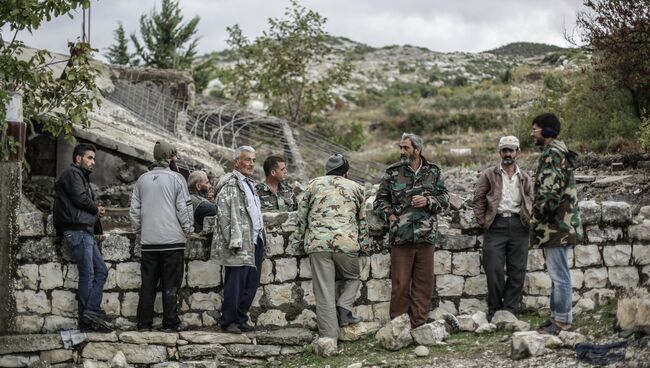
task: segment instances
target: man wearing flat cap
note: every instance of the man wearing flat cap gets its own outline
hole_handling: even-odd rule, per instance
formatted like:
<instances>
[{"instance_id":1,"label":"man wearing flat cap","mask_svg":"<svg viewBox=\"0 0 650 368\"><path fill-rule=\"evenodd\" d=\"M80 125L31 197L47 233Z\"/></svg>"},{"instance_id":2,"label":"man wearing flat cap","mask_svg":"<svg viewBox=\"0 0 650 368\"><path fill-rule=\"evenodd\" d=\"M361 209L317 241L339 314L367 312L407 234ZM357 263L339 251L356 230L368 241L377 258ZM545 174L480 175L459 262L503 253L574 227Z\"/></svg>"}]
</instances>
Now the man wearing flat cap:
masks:
<instances>
[{"instance_id":1,"label":"man wearing flat cap","mask_svg":"<svg viewBox=\"0 0 650 368\"><path fill-rule=\"evenodd\" d=\"M505 310L515 315L517 314L526 272L529 240L529 225L531 213L533 187L531 177L514 163L519 152L519 140L513 136L504 136L499 141L498 147L501 160L500 164L488 168L481 173L474 190L474 212L478 223L482 226L484 231L483 252L483 267L486 273L488 295L487 299L488 307L487 319L491 320L497 310Z\"/></svg>"},{"instance_id":2,"label":"man wearing flat cap","mask_svg":"<svg viewBox=\"0 0 650 368\"><path fill-rule=\"evenodd\" d=\"M420 137L411 133L404 133L399 144L401 161L388 167L381 180L374 204L374 211L377 216L385 220L388 226L389 240L391 247L391 298L389 312L391 320L403 314L408 313L412 327L417 327L427 322L434 286L434 272L433 268L434 246L438 241L438 228L437 215L441 213L448 207L449 201L447 190L444 185L439 167L425 159L423 155L423 143Z\"/></svg>"},{"instance_id":3,"label":"man wearing flat cap","mask_svg":"<svg viewBox=\"0 0 650 368\"><path fill-rule=\"evenodd\" d=\"M178 314L178 292L184 275L184 253L186 238L193 230L193 209L185 178L175 170L176 148L168 142L159 141L155 144L153 153L155 161L152 170L140 176L134 187L131 200L130 215L134 232L139 233L142 251L141 260L141 284L137 314L137 328L141 331L147 331L152 329L156 290L159 280L162 286L163 312L162 328L166 331L179 331L187 328L180 320Z\"/></svg>"},{"instance_id":4,"label":"man wearing flat cap","mask_svg":"<svg viewBox=\"0 0 650 368\"><path fill-rule=\"evenodd\" d=\"M358 255L360 251L366 252L369 241L364 209L365 203L364 187L346 178L349 167L347 160L340 154L335 154L329 158L325 166L325 175L312 180L306 189L298 207L298 229L293 233L290 243L292 247L303 251L309 255L316 306L317 323L320 337L337 340L339 327L360 322L361 318L352 316L352 307L360 286L360 268ZM343 280L343 285L340 294L336 295L336 279Z\"/></svg>"}]
</instances>

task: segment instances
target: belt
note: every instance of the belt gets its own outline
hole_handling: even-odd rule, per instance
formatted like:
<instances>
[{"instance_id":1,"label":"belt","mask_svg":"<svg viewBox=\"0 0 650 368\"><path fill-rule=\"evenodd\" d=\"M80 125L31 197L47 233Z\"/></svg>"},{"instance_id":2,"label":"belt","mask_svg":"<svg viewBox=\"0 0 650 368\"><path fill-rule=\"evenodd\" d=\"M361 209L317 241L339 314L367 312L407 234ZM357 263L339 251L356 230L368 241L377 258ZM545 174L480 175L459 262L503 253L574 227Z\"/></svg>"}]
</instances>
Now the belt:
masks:
<instances>
[{"instance_id":1,"label":"belt","mask_svg":"<svg viewBox=\"0 0 650 368\"><path fill-rule=\"evenodd\" d=\"M519 217L519 214L517 213L513 213L508 212L504 213L499 213L495 216L500 217L506 218L513 217Z\"/></svg>"}]
</instances>

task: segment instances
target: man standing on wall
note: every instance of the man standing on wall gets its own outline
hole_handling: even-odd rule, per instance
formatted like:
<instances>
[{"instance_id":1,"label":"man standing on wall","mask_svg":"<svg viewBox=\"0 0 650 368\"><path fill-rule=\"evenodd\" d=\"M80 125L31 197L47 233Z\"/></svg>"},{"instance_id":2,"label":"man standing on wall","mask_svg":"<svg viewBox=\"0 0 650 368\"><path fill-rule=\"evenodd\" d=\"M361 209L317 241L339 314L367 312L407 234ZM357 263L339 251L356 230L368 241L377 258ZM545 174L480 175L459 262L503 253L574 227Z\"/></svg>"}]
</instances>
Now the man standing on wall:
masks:
<instances>
[{"instance_id":1,"label":"man standing on wall","mask_svg":"<svg viewBox=\"0 0 650 368\"><path fill-rule=\"evenodd\" d=\"M388 167L381 181L374 204L374 212L389 224L389 242L391 246L391 275L392 287L389 313L391 320L405 313L409 314L412 327L418 327L427 321L434 285L434 273L433 266L434 244L438 241L437 216L447 208L449 201L447 191L444 185L439 167L422 157L423 145L421 138L414 134L404 133L399 144L401 161Z\"/></svg>"},{"instance_id":2,"label":"man standing on wall","mask_svg":"<svg viewBox=\"0 0 650 368\"><path fill-rule=\"evenodd\" d=\"M136 234L140 234L140 241L142 249L141 262L141 286L137 314L137 328L141 331L152 330L155 296L159 280L162 286L163 312L162 328L166 331L182 331L188 327L178 317L178 292L182 282L184 271L184 253L186 238L193 230L192 204L184 177L175 170L177 155L176 148L168 142L160 141L155 144L153 155L155 162L152 170L140 176L134 187L131 200L130 215L133 229Z\"/></svg>"},{"instance_id":3,"label":"man standing on wall","mask_svg":"<svg viewBox=\"0 0 650 368\"><path fill-rule=\"evenodd\" d=\"M540 332L557 335L561 331L570 330L572 326L572 285L568 262L568 249L582 240L583 232L579 209L574 173L577 158L577 154L569 150L563 142L557 139L561 126L559 119L553 113L544 113L533 119L531 136L537 145L542 147L535 178L533 207L531 223L532 238L531 243L532 248L540 248L544 250L546 265L552 284L550 300L551 317L540 326Z\"/></svg>"},{"instance_id":4,"label":"man standing on wall","mask_svg":"<svg viewBox=\"0 0 650 368\"><path fill-rule=\"evenodd\" d=\"M194 231L198 233L202 231L203 227L204 218L210 216L216 216L216 206L208 199L212 193L212 188L206 172L201 170L196 170L189 175L188 184L189 191L192 202L194 221Z\"/></svg>"},{"instance_id":5,"label":"man standing on wall","mask_svg":"<svg viewBox=\"0 0 650 368\"><path fill-rule=\"evenodd\" d=\"M286 181L287 171L287 167L283 158L276 156L269 156L264 162L263 167L266 178L265 182L258 183L256 187L257 194L260 199L263 211L293 211L297 210L297 203L294 197L293 189Z\"/></svg>"},{"instance_id":6,"label":"man standing on wall","mask_svg":"<svg viewBox=\"0 0 650 368\"><path fill-rule=\"evenodd\" d=\"M247 324L249 311L260 282L260 272L266 244L260 201L254 190L255 182L252 178L256 162L255 151L251 146L241 146L234 151L234 171L222 177L216 189L217 223L214 232L211 253L213 258L225 268L224 285L224 293L221 314L218 322L224 332L235 333L249 332L255 329Z\"/></svg>"},{"instance_id":7,"label":"man standing on wall","mask_svg":"<svg viewBox=\"0 0 650 368\"><path fill-rule=\"evenodd\" d=\"M352 316L352 307L361 284L360 277L359 252L368 248L368 233L365 217L365 196L363 187L347 178L349 164L341 154L335 154L328 159L325 168L325 175L312 180L306 189L299 205L297 230L292 234L291 246L304 251L309 255L316 306L316 316L320 337L325 337L338 340L339 327L360 322L361 318ZM336 296L336 278L344 280L340 295Z\"/></svg>"},{"instance_id":8,"label":"man standing on wall","mask_svg":"<svg viewBox=\"0 0 650 368\"><path fill-rule=\"evenodd\" d=\"M58 235L62 235L64 243L70 248L78 268L79 279L77 292L79 327L82 331L91 330L102 332L108 332L113 331L106 321L101 307L103 287L107 277L108 271L93 234L102 234L102 228L100 220L105 215L105 208L95 203L95 196L90 184L89 176L94 169L96 149L92 144L80 143L73 149L73 163L61 175L55 185L55 200L53 208L53 221Z\"/></svg>"},{"instance_id":9,"label":"man standing on wall","mask_svg":"<svg viewBox=\"0 0 650 368\"><path fill-rule=\"evenodd\" d=\"M515 163L519 150L519 140L513 136L505 136L500 139L498 147L501 160L500 165L490 167L481 173L474 191L474 213L479 224L484 229L483 254L483 267L486 273L488 294L488 320L491 320L497 310L507 310L516 316L523 288L526 270L529 241L529 226L532 203L532 181L529 175ZM507 279L504 274L504 265L506 269Z\"/></svg>"}]
</instances>

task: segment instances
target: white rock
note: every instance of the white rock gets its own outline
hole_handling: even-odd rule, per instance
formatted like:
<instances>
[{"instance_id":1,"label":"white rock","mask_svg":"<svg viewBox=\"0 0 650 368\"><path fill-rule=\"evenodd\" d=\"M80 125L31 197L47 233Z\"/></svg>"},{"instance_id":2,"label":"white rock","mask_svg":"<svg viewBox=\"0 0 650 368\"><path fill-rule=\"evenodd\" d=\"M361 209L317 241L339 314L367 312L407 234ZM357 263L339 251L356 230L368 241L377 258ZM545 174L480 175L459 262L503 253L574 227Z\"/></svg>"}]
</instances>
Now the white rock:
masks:
<instances>
[{"instance_id":1,"label":"white rock","mask_svg":"<svg viewBox=\"0 0 650 368\"><path fill-rule=\"evenodd\" d=\"M608 273L607 268L589 268L584 271L584 286L589 289L596 288L602 288L607 286L608 277Z\"/></svg>"},{"instance_id":2,"label":"white rock","mask_svg":"<svg viewBox=\"0 0 650 368\"><path fill-rule=\"evenodd\" d=\"M650 292L641 288L637 288L629 295L619 299L617 305L617 325L624 331L642 331L647 334L650 333Z\"/></svg>"},{"instance_id":3,"label":"white rock","mask_svg":"<svg viewBox=\"0 0 650 368\"><path fill-rule=\"evenodd\" d=\"M596 225L600 223L601 219L602 211L602 206L595 201L579 201L578 205L581 212L581 218L583 225Z\"/></svg>"},{"instance_id":4,"label":"white rock","mask_svg":"<svg viewBox=\"0 0 650 368\"><path fill-rule=\"evenodd\" d=\"M585 342L587 341L585 336L579 333L571 331L561 331L558 335L558 336L562 341L565 347L567 347L574 348L576 344Z\"/></svg>"},{"instance_id":5,"label":"white rock","mask_svg":"<svg viewBox=\"0 0 650 368\"><path fill-rule=\"evenodd\" d=\"M537 271L544 270L545 260L542 249L532 249L528 251L527 264L527 271Z\"/></svg>"},{"instance_id":6,"label":"white rock","mask_svg":"<svg viewBox=\"0 0 650 368\"><path fill-rule=\"evenodd\" d=\"M585 311L590 311L594 309L595 307L595 303L592 299L583 297L577 302L572 311L573 315L578 315L584 312Z\"/></svg>"},{"instance_id":7,"label":"white rock","mask_svg":"<svg viewBox=\"0 0 650 368\"><path fill-rule=\"evenodd\" d=\"M372 277L376 279L387 278L390 274L390 264L391 266L390 257L390 253L384 254L375 254L370 257L371 269Z\"/></svg>"},{"instance_id":8,"label":"white rock","mask_svg":"<svg viewBox=\"0 0 650 368\"><path fill-rule=\"evenodd\" d=\"M272 256L284 254L284 237L280 234L267 234L267 239L269 251L268 256Z\"/></svg>"},{"instance_id":9,"label":"white rock","mask_svg":"<svg viewBox=\"0 0 650 368\"><path fill-rule=\"evenodd\" d=\"M305 281L300 283L300 287L303 292L303 301L309 305L315 306L316 302L315 301L315 296L313 290L313 286L312 281Z\"/></svg>"},{"instance_id":10,"label":"white rock","mask_svg":"<svg viewBox=\"0 0 650 368\"><path fill-rule=\"evenodd\" d=\"M20 315L16 317L15 325L16 323L16 332L23 334L28 334L37 333L41 332L44 322L44 318L36 315L28 315L24 316Z\"/></svg>"},{"instance_id":11,"label":"white rock","mask_svg":"<svg viewBox=\"0 0 650 368\"><path fill-rule=\"evenodd\" d=\"M605 265L610 266L628 266L632 253L632 245L618 245L608 246L604 246L603 251L603 258Z\"/></svg>"},{"instance_id":12,"label":"white rock","mask_svg":"<svg viewBox=\"0 0 650 368\"><path fill-rule=\"evenodd\" d=\"M117 285L122 289L139 289L141 285L140 263L136 262L128 262L124 263L118 263L116 266L116 277Z\"/></svg>"},{"instance_id":13,"label":"white rock","mask_svg":"<svg viewBox=\"0 0 650 368\"><path fill-rule=\"evenodd\" d=\"M525 283L524 287L528 294L535 295L549 295L551 287L551 280L547 272L531 272L526 274L525 279Z\"/></svg>"},{"instance_id":14,"label":"white rock","mask_svg":"<svg viewBox=\"0 0 650 368\"><path fill-rule=\"evenodd\" d=\"M511 359L517 360L527 358L533 356L538 356L544 354L545 342L544 337L538 333L533 331L528 331L524 332L515 332L512 337L511 354Z\"/></svg>"},{"instance_id":15,"label":"white rock","mask_svg":"<svg viewBox=\"0 0 650 368\"><path fill-rule=\"evenodd\" d=\"M111 368L127 368L128 364L125 356L123 352L119 351L117 351L114 357L111 359L110 364Z\"/></svg>"},{"instance_id":16,"label":"white rock","mask_svg":"<svg viewBox=\"0 0 650 368\"><path fill-rule=\"evenodd\" d=\"M418 357L425 357L429 356L430 352L428 348L424 346L420 345L421 346L416 347L414 351L414 354Z\"/></svg>"},{"instance_id":17,"label":"white rock","mask_svg":"<svg viewBox=\"0 0 650 368\"><path fill-rule=\"evenodd\" d=\"M578 245L574 247L575 259L575 266L580 267L597 266L602 265L602 261L600 253L597 245Z\"/></svg>"},{"instance_id":18,"label":"white rock","mask_svg":"<svg viewBox=\"0 0 650 368\"><path fill-rule=\"evenodd\" d=\"M316 314L312 311L308 309L304 309L290 324L293 325L297 325L308 328L312 329L317 326L316 318Z\"/></svg>"},{"instance_id":19,"label":"white rock","mask_svg":"<svg viewBox=\"0 0 650 368\"><path fill-rule=\"evenodd\" d=\"M650 244L635 244L633 250L634 264L639 265L650 265ZM650 232L650 228L647 230ZM650 234L648 236L650 237Z\"/></svg>"},{"instance_id":20,"label":"white rock","mask_svg":"<svg viewBox=\"0 0 650 368\"><path fill-rule=\"evenodd\" d=\"M381 327L380 323L376 322L362 322L346 326L340 328L339 331L338 339L342 341L356 341L366 337L378 331Z\"/></svg>"},{"instance_id":21,"label":"white rock","mask_svg":"<svg viewBox=\"0 0 650 368\"><path fill-rule=\"evenodd\" d=\"M477 252L462 252L458 253L454 253L452 257L452 272L454 275L471 276L476 276L480 274L481 265L480 262L480 254Z\"/></svg>"},{"instance_id":22,"label":"white rock","mask_svg":"<svg viewBox=\"0 0 650 368\"><path fill-rule=\"evenodd\" d=\"M583 298L589 298L593 300L597 305L603 305L608 303L616 299L616 294L615 290L607 289L593 289L588 291L583 294Z\"/></svg>"},{"instance_id":23,"label":"white rock","mask_svg":"<svg viewBox=\"0 0 650 368\"><path fill-rule=\"evenodd\" d=\"M622 228L614 227L606 227L602 229L596 226L591 227L586 227L585 231L587 239L592 243L602 243L616 241L623 239L624 235Z\"/></svg>"},{"instance_id":24,"label":"white rock","mask_svg":"<svg viewBox=\"0 0 650 368\"><path fill-rule=\"evenodd\" d=\"M77 317L77 305L76 294L72 292L63 290L53 290L51 295L52 297L52 314L68 317Z\"/></svg>"},{"instance_id":25,"label":"white rock","mask_svg":"<svg viewBox=\"0 0 650 368\"><path fill-rule=\"evenodd\" d=\"M260 273L260 284L264 285L272 283L274 281L273 264L272 260L268 259L264 259L262 263L262 265Z\"/></svg>"},{"instance_id":26,"label":"white rock","mask_svg":"<svg viewBox=\"0 0 650 368\"><path fill-rule=\"evenodd\" d=\"M295 258L283 258L275 260L275 282L283 282L296 279L298 273L297 262Z\"/></svg>"},{"instance_id":27,"label":"white rock","mask_svg":"<svg viewBox=\"0 0 650 368\"><path fill-rule=\"evenodd\" d=\"M487 304L485 300L481 300L473 298L468 299L461 299L459 306L459 314L470 314L478 312L483 312L487 311Z\"/></svg>"},{"instance_id":28,"label":"white rock","mask_svg":"<svg viewBox=\"0 0 650 368\"><path fill-rule=\"evenodd\" d=\"M492 332L496 330L497 328L497 326L491 323L487 323L480 325L475 331L475 333L479 334L488 332Z\"/></svg>"},{"instance_id":29,"label":"white rock","mask_svg":"<svg viewBox=\"0 0 650 368\"><path fill-rule=\"evenodd\" d=\"M516 316L510 312L505 310L499 310L494 313L492 318L491 323L497 326L497 328L505 330L510 330L514 329L514 325L518 320Z\"/></svg>"},{"instance_id":30,"label":"white rock","mask_svg":"<svg viewBox=\"0 0 650 368\"><path fill-rule=\"evenodd\" d=\"M474 332L478 326L478 325L474 319L469 315L460 315L456 317L459 323L460 329L460 331L470 332Z\"/></svg>"},{"instance_id":31,"label":"white rock","mask_svg":"<svg viewBox=\"0 0 650 368\"><path fill-rule=\"evenodd\" d=\"M368 300L373 301L389 301L391 294L391 286L392 284L390 279L370 279L366 284Z\"/></svg>"},{"instance_id":32,"label":"white rock","mask_svg":"<svg viewBox=\"0 0 650 368\"><path fill-rule=\"evenodd\" d=\"M650 220L647 219L640 223L641 224L632 225L628 227L629 238L635 240L646 241L650 241Z\"/></svg>"},{"instance_id":33,"label":"white rock","mask_svg":"<svg viewBox=\"0 0 650 368\"><path fill-rule=\"evenodd\" d=\"M435 275L439 275L450 274L452 269L452 255L450 251L441 250L437 250L434 254L434 271Z\"/></svg>"},{"instance_id":34,"label":"white rock","mask_svg":"<svg viewBox=\"0 0 650 368\"><path fill-rule=\"evenodd\" d=\"M629 223L631 220L631 207L628 203L624 202L602 201L602 221L608 223L615 223L619 224L624 223Z\"/></svg>"},{"instance_id":35,"label":"white rock","mask_svg":"<svg viewBox=\"0 0 650 368\"><path fill-rule=\"evenodd\" d=\"M463 288L465 280L462 276L450 275L441 275L435 278L436 288L437 292L439 296L460 296L463 292Z\"/></svg>"},{"instance_id":36,"label":"white rock","mask_svg":"<svg viewBox=\"0 0 650 368\"><path fill-rule=\"evenodd\" d=\"M479 276L469 277L465 280L464 293L467 295L487 295L487 286L486 275L477 275Z\"/></svg>"},{"instance_id":37,"label":"white rock","mask_svg":"<svg viewBox=\"0 0 650 368\"><path fill-rule=\"evenodd\" d=\"M436 321L430 323L426 323L416 328L411 330L411 335L416 344L431 346L447 338L449 334L446 329L444 322Z\"/></svg>"},{"instance_id":38,"label":"white rock","mask_svg":"<svg viewBox=\"0 0 650 368\"><path fill-rule=\"evenodd\" d=\"M220 274L221 266L215 261L197 261L188 261L187 272L187 286L192 287L207 288L219 286L220 284Z\"/></svg>"},{"instance_id":39,"label":"white rock","mask_svg":"<svg viewBox=\"0 0 650 368\"><path fill-rule=\"evenodd\" d=\"M189 301L191 309L196 310L221 310L222 300L221 295L215 292L203 293L199 292L195 292L190 295Z\"/></svg>"},{"instance_id":40,"label":"white rock","mask_svg":"<svg viewBox=\"0 0 650 368\"><path fill-rule=\"evenodd\" d=\"M60 263L47 263L39 266L40 289L44 290L48 290L63 286L63 275L61 265Z\"/></svg>"},{"instance_id":41,"label":"white rock","mask_svg":"<svg viewBox=\"0 0 650 368\"><path fill-rule=\"evenodd\" d=\"M632 288L637 286L639 282L639 278L638 271L635 267L629 266L631 267L610 267L608 270L609 278L612 285L613 286L617 287Z\"/></svg>"},{"instance_id":42,"label":"white rock","mask_svg":"<svg viewBox=\"0 0 650 368\"><path fill-rule=\"evenodd\" d=\"M541 336L543 336L545 343L545 348L551 348L551 349L555 348L559 348L563 347L564 344L562 340L557 336L546 334L541 334Z\"/></svg>"},{"instance_id":43,"label":"white rock","mask_svg":"<svg viewBox=\"0 0 650 368\"><path fill-rule=\"evenodd\" d=\"M22 291L15 291L16 308L18 313L32 312L40 314L47 314L51 312L51 305L44 291L35 292L31 290L26 290Z\"/></svg>"},{"instance_id":44,"label":"white rock","mask_svg":"<svg viewBox=\"0 0 650 368\"><path fill-rule=\"evenodd\" d=\"M338 354L337 341L336 339L325 337L320 337L312 343L312 347L314 352L317 356L326 357L332 356Z\"/></svg>"},{"instance_id":45,"label":"white rock","mask_svg":"<svg viewBox=\"0 0 650 368\"><path fill-rule=\"evenodd\" d=\"M387 350L398 350L409 345L413 340L411 334L411 326L408 314L403 314L387 323L387 324L378 331L375 337L380 344Z\"/></svg>"},{"instance_id":46,"label":"white rock","mask_svg":"<svg viewBox=\"0 0 650 368\"><path fill-rule=\"evenodd\" d=\"M121 315L125 317L132 317L136 316L137 312L137 307L139 299L139 296L137 292L127 292L123 294L123 298L121 306Z\"/></svg>"},{"instance_id":47,"label":"white rock","mask_svg":"<svg viewBox=\"0 0 650 368\"><path fill-rule=\"evenodd\" d=\"M312 278L310 263L309 258L302 258L300 261L300 266L299 277L302 278Z\"/></svg>"},{"instance_id":48,"label":"white rock","mask_svg":"<svg viewBox=\"0 0 650 368\"><path fill-rule=\"evenodd\" d=\"M38 269L38 265L34 264L27 264L18 266L17 271L17 289L21 289L25 288L35 290L37 289L38 285L39 274Z\"/></svg>"},{"instance_id":49,"label":"white rock","mask_svg":"<svg viewBox=\"0 0 650 368\"><path fill-rule=\"evenodd\" d=\"M571 280L572 288L575 290L581 290L584 282L584 275L582 270L578 269L570 269Z\"/></svg>"},{"instance_id":50,"label":"white rock","mask_svg":"<svg viewBox=\"0 0 650 368\"><path fill-rule=\"evenodd\" d=\"M286 319L286 313L276 309L272 309L260 314L257 318L257 324L261 326L278 326L283 327L287 325L288 323Z\"/></svg>"},{"instance_id":51,"label":"white rock","mask_svg":"<svg viewBox=\"0 0 650 368\"><path fill-rule=\"evenodd\" d=\"M268 301L272 307L279 307L280 305L293 302L292 293L292 288L293 284L289 284L273 285L268 285L264 286L265 294Z\"/></svg>"}]
</instances>

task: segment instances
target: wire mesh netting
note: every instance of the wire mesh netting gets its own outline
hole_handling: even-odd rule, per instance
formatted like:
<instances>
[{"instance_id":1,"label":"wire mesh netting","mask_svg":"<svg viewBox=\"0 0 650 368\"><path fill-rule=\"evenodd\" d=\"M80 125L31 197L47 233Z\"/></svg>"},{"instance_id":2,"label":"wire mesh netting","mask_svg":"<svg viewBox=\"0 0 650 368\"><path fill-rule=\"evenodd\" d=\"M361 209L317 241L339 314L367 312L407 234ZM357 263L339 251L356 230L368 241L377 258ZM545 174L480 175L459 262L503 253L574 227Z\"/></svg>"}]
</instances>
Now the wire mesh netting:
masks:
<instances>
[{"instance_id":1,"label":"wire mesh netting","mask_svg":"<svg viewBox=\"0 0 650 368\"><path fill-rule=\"evenodd\" d=\"M220 146L233 149L243 145L252 145L258 152L258 158L273 154L283 156L287 162L289 169L297 178L303 180L322 175L325 162L330 155L337 153L345 155L350 164L349 178L359 182L377 182L385 168L383 164L360 159L357 154L334 142L319 132L307 129L289 121L259 114L227 100L202 100L194 109L187 109L187 102L182 98L176 98L163 88L153 83L133 83L123 80L114 81L115 88L106 98L130 111L140 119L148 129L175 134L184 131L189 134ZM222 162L231 162L231 157L221 157Z\"/></svg>"}]
</instances>

